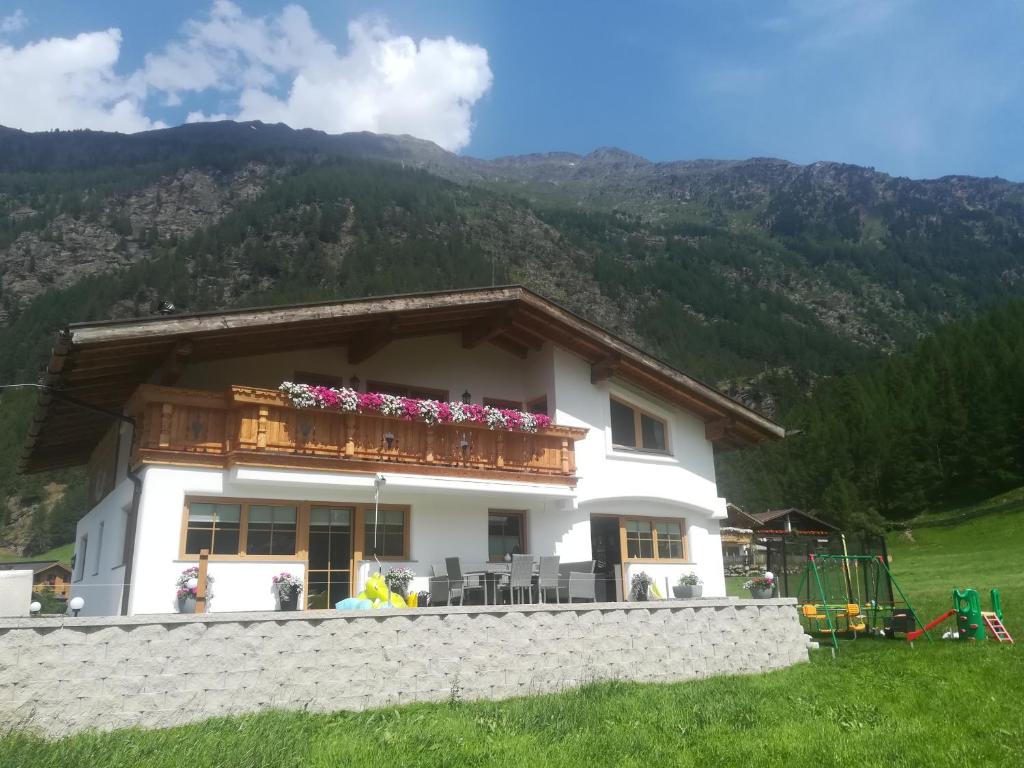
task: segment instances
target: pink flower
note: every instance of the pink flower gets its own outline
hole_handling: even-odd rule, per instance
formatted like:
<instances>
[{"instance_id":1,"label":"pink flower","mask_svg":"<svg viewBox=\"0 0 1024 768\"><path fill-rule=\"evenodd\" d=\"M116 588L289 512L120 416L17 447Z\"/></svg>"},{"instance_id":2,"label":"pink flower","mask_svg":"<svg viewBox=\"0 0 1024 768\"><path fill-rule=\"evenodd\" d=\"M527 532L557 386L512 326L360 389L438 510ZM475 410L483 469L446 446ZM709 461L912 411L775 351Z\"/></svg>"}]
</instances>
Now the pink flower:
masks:
<instances>
[{"instance_id":1,"label":"pink flower","mask_svg":"<svg viewBox=\"0 0 1024 768\"><path fill-rule=\"evenodd\" d=\"M379 411L384 401L378 393L358 393L358 406L360 411Z\"/></svg>"},{"instance_id":2,"label":"pink flower","mask_svg":"<svg viewBox=\"0 0 1024 768\"><path fill-rule=\"evenodd\" d=\"M420 411L419 400L405 397L400 399L404 413L402 417L407 420L417 419L420 415Z\"/></svg>"},{"instance_id":3,"label":"pink flower","mask_svg":"<svg viewBox=\"0 0 1024 768\"><path fill-rule=\"evenodd\" d=\"M452 420L452 412L448 403L440 402L438 405L438 421L441 423L450 423Z\"/></svg>"},{"instance_id":4,"label":"pink flower","mask_svg":"<svg viewBox=\"0 0 1024 768\"><path fill-rule=\"evenodd\" d=\"M508 428L512 430L517 430L522 427L523 419L522 411L507 409L502 409L500 411L505 418Z\"/></svg>"},{"instance_id":5,"label":"pink flower","mask_svg":"<svg viewBox=\"0 0 1024 768\"><path fill-rule=\"evenodd\" d=\"M463 410L469 421L479 423L486 423L486 413L483 405L477 404L463 404Z\"/></svg>"},{"instance_id":6,"label":"pink flower","mask_svg":"<svg viewBox=\"0 0 1024 768\"><path fill-rule=\"evenodd\" d=\"M551 425L551 419L548 415L544 414L536 414L535 418L538 429L548 429Z\"/></svg>"}]
</instances>

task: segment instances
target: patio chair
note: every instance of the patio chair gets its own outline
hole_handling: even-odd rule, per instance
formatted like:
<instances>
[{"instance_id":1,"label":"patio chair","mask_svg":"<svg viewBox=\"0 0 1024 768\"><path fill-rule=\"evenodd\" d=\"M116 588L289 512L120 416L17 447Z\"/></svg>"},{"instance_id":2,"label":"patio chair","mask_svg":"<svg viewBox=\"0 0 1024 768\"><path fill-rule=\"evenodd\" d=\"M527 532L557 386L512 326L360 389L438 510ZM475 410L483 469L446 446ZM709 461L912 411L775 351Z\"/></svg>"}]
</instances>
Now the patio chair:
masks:
<instances>
[{"instance_id":1,"label":"patio chair","mask_svg":"<svg viewBox=\"0 0 1024 768\"><path fill-rule=\"evenodd\" d=\"M568 584L568 602L572 603L577 600L596 602L596 575L592 572L588 573L570 572Z\"/></svg>"},{"instance_id":2,"label":"patio chair","mask_svg":"<svg viewBox=\"0 0 1024 768\"><path fill-rule=\"evenodd\" d=\"M518 590L520 597L520 603L532 603L533 579L533 557L529 555L513 555L507 585L509 592L509 605L516 605L515 595ZM524 592L527 597L523 599Z\"/></svg>"},{"instance_id":3,"label":"patio chair","mask_svg":"<svg viewBox=\"0 0 1024 768\"><path fill-rule=\"evenodd\" d=\"M430 595L430 604L434 606L447 605L450 596L449 587L449 583L446 567L444 563L432 565L432 575L428 581L428 588Z\"/></svg>"},{"instance_id":4,"label":"patio chair","mask_svg":"<svg viewBox=\"0 0 1024 768\"><path fill-rule=\"evenodd\" d=\"M560 580L559 566L560 556L540 556L538 579L537 581L539 602L544 603L550 591L554 592L556 602L560 602L560 596L559 592Z\"/></svg>"},{"instance_id":5,"label":"patio chair","mask_svg":"<svg viewBox=\"0 0 1024 768\"><path fill-rule=\"evenodd\" d=\"M464 605L467 592L474 594L480 592L482 598L484 587L478 584L469 584L467 578L463 574L460 557L450 557L445 559L445 565L448 584L448 602L454 605L454 598L458 597L459 605Z\"/></svg>"},{"instance_id":6,"label":"patio chair","mask_svg":"<svg viewBox=\"0 0 1024 768\"><path fill-rule=\"evenodd\" d=\"M568 602L569 598L569 577L571 572L582 573L593 573L596 565L596 561L581 561L577 562L559 563L559 599Z\"/></svg>"}]
</instances>

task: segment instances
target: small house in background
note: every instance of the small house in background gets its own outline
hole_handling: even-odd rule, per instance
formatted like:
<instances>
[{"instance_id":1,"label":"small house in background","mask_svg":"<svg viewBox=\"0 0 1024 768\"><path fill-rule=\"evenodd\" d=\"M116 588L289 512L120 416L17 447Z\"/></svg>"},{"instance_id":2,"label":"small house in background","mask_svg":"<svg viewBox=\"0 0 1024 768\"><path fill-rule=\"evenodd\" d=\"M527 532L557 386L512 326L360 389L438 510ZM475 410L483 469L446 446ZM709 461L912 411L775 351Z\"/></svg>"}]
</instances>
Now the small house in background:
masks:
<instances>
[{"instance_id":1,"label":"small house in background","mask_svg":"<svg viewBox=\"0 0 1024 768\"><path fill-rule=\"evenodd\" d=\"M31 570L33 574L33 592L38 593L48 588L54 596L63 599L67 599L71 575L71 571L65 564L58 561L38 561L26 560L0 563L0 570Z\"/></svg>"},{"instance_id":2,"label":"small house in background","mask_svg":"<svg viewBox=\"0 0 1024 768\"><path fill-rule=\"evenodd\" d=\"M723 566L727 576L744 576L753 571L765 569L765 547L755 541L755 530L761 527L760 521L733 503L727 503L727 517L722 523L720 530L723 556Z\"/></svg>"}]
</instances>

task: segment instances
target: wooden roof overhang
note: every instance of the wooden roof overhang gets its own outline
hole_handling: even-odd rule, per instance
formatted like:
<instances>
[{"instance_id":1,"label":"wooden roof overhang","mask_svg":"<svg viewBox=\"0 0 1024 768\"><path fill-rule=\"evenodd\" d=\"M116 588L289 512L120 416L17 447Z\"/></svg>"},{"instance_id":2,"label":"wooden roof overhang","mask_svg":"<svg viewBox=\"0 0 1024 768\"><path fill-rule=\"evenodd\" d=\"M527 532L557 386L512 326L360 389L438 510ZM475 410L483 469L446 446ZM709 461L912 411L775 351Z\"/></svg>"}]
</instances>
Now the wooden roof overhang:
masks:
<instances>
[{"instance_id":1,"label":"wooden roof overhang","mask_svg":"<svg viewBox=\"0 0 1024 768\"><path fill-rule=\"evenodd\" d=\"M463 347L472 348L486 341L524 359L549 340L590 362L594 383L613 376L693 412L705 421L707 437L719 447L738 448L785 436L785 429L729 397L658 360L586 320L518 285L382 297L333 302L71 324L59 334L41 383L79 402L75 404L44 390L40 395L25 443L20 469L29 473L85 463L112 421L110 416L80 407L82 403L118 413L139 385L146 382L170 383L184 359L189 363L297 349L344 345L352 365L367 359L393 340L451 333L461 334Z\"/></svg>"}]
</instances>

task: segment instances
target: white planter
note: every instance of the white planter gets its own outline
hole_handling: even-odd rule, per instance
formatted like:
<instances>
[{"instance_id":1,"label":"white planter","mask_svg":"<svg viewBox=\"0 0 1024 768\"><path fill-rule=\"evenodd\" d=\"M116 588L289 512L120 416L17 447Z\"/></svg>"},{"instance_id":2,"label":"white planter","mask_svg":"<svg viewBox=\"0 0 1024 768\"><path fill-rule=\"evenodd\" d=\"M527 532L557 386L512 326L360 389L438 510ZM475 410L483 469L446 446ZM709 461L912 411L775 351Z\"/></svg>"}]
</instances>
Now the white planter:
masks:
<instances>
[{"instance_id":1,"label":"white planter","mask_svg":"<svg viewBox=\"0 0 1024 768\"><path fill-rule=\"evenodd\" d=\"M673 588L673 593L676 598L681 599L691 599L700 598L702 595L702 585L675 585Z\"/></svg>"}]
</instances>

